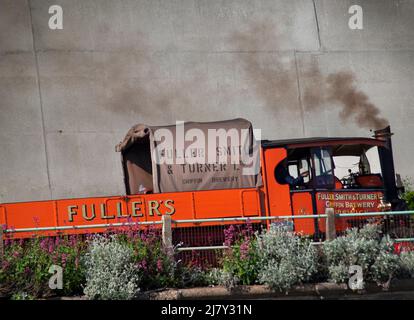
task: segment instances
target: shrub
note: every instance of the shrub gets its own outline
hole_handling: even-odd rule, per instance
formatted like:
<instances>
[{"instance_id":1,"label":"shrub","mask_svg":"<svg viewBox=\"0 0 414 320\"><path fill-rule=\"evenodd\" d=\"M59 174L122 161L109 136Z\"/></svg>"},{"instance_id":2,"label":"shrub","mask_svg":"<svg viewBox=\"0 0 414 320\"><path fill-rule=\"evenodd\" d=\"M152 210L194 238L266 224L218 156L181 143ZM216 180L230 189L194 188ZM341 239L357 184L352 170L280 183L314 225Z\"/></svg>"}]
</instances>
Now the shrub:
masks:
<instances>
[{"instance_id":1,"label":"shrub","mask_svg":"<svg viewBox=\"0 0 414 320\"><path fill-rule=\"evenodd\" d=\"M260 263L259 282L267 285L274 290L287 290L294 285L308 281L314 276L318 269L318 257L316 249L314 248L309 239L300 236L290 231L285 226L271 226L269 231L262 233L258 239L258 246L260 254Z\"/></svg>"},{"instance_id":2,"label":"shrub","mask_svg":"<svg viewBox=\"0 0 414 320\"><path fill-rule=\"evenodd\" d=\"M200 268L202 267L188 266L179 265L179 261L177 271L175 277L177 278L176 283L177 281L177 287L183 287L181 288L190 287L194 287L207 286L211 284L214 284L211 276L210 275L210 271Z\"/></svg>"},{"instance_id":3,"label":"shrub","mask_svg":"<svg viewBox=\"0 0 414 320\"><path fill-rule=\"evenodd\" d=\"M345 235L324 243L323 248L327 260L329 277L331 281L338 283L345 283L349 278L349 267L352 265L357 265L361 267L363 272L364 281L374 281L380 284L384 284L389 281L398 269L398 257L394 252L394 245L391 239L387 236L381 237L380 226L367 224L361 229L354 228L347 230Z\"/></svg>"},{"instance_id":4,"label":"shrub","mask_svg":"<svg viewBox=\"0 0 414 320\"><path fill-rule=\"evenodd\" d=\"M409 210L414 210L414 191L408 191L404 193L403 198L406 202Z\"/></svg>"},{"instance_id":5,"label":"shrub","mask_svg":"<svg viewBox=\"0 0 414 320\"><path fill-rule=\"evenodd\" d=\"M89 249L84 258L86 277L86 285L84 292L87 297L94 299L130 299L134 297L138 290L139 280L137 269L133 261L133 252L130 247L119 241L115 235L109 236L104 236L98 235L93 237L89 244Z\"/></svg>"},{"instance_id":6,"label":"shrub","mask_svg":"<svg viewBox=\"0 0 414 320\"><path fill-rule=\"evenodd\" d=\"M130 228L128 231L118 235L118 237L122 243L129 247L132 253L132 260L136 267L140 280L141 289L149 289L171 287L178 286L185 281L188 283L188 279L183 279L187 274L184 268L179 268L177 263L174 258L172 252L167 252L163 245L159 230L152 228L141 230L134 230Z\"/></svg>"},{"instance_id":7,"label":"shrub","mask_svg":"<svg viewBox=\"0 0 414 320\"><path fill-rule=\"evenodd\" d=\"M239 278L237 276L230 272L222 269L214 268L209 272L208 276L208 280L210 285L220 285L225 286L228 290L232 290L238 286L240 282Z\"/></svg>"},{"instance_id":8,"label":"shrub","mask_svg":"<svg viewBox=\"0 0 414 320\"><path fill-rule=\"evenodd\" d=\"M86 280L86 266L85 262L98 263L91 251L94 241L89 242L90 246L88 251L88 236L73 236L35 238L27 240L5 240L5 257L0 263L0 297L25 297L36 297L55 295L68 295L83 294ZM195 266L188 266L179 261L175 261L174 256L163 248L159 232L153 228L137 230L128 227L124 230L120 228L108 231L107 236L98 236L96 240L100 237L110 240L111 239L129 250L131 263L134 267L134 278L139 279L139 286L142 290L169 287L181 287L200 286L208 284L208 277L205 271ZM63 269L63 290L58 289L53 290L48 287L50 276L49 269L51 265L60 265ZM89 277L88 290L96 290L96 298L100 298L95 281L100 280L93 277L93 271L89 271ZM102 248L99 254L105 256ZM106 258L110 258L111 253L107 253ZM93 253L98 254L97 248ZM89 255L85 258L87 250ZM93 291L88 292L93 296ZM107 294L103 293L102 299ZM116 255L111 256L116 259Z\"/></svg>"},{"instance_id":9,"label":"shrub","mask_svg":"<svg viewBox=\"0 0 414 320\"><path fill-rule=\"evenodd\" d=\"M400 268L401 276L414 278L414 251L402 251L400 255Z\"/></svg>"},{"instance_id":10,"label":"shrub","mask_svg":"<svg viewBox=\"0 0 414 320\"><path fill-rule=\"evenodd\" d=\"M378 248L378 252L374 262L370 270L371 277L373 281L380 285L384 284L389 282L397 272L399 268L399 256L394 253L394 246L392 242L388 236L382 238L379 244Z\"/></svg>"},{"instance_id":11,"label":"shrub","mask_svg":"<svg viewBox=\"0 0 414 320\"><path fill-rule=\"evenodd\" d=\"M26 292L16 292L18 293L14 293L11 297L10 300L34 300L34 297L29 294Z\"/></svg>"},{"instance_id":12,"label":"shrub","mask_svg":"<svg viewBox=\"0 0 414 320\"><path fill-rule=\"evenodd\" d=\"M82 242L77 240L77 236L63 237L46 237L24 240L5 240L5 253L4 258L0 267L0 294L4 296L9 296L20 292L24 292L33 297L48 296L54 294L63 294L68 295L80 293L82 290L81 286L84 281L84 273L79 261L85 247ZM63 269L63 290L51 290L48 285L49 280L52 275L48 272L51 265L60 265Z\"/></svg>"},{"instance_id":13,"label":"shrub","mask_svg":"<svg viewBox=\"0 0 414 320\"><path fill-rule=\"evenodd\" d=\"M408 178L404 178L406 179L403 179L403 184L405 187L405 192L402 196L402 197L406 202L409 210L414 210L414 194L413 183L412 179Z\"/></svg>"},{"instance_id":14,"label":"shrub","mask_svg":"<svg viewBox=\"0 0 414 320\"><path fill-rule=\"evenodd\" d=\"M242 285L247 285L254 284L257 280L260 266L259 265L259 254L257 244L257 240L250 223L248 223L245 229L237 229L234 225L225 230L225 245L229 246L229 249L226 249L222 261L223 271L219 276L218 280L220 284L224 285L228 288L231 288L239 284Z\"/></svg>"},{"instance_id":15,"label":"shrub","mask_svg":"<svg viewBox=\"0 0 414 320\"><path fill-rule=\"evenodd\" d=\"M210 285L224 285L224 282L221 277L223 273L223 270L219 268L213 268L208 271L207 271L205 276L206 282Z\"/></svg>"}]
</instances>

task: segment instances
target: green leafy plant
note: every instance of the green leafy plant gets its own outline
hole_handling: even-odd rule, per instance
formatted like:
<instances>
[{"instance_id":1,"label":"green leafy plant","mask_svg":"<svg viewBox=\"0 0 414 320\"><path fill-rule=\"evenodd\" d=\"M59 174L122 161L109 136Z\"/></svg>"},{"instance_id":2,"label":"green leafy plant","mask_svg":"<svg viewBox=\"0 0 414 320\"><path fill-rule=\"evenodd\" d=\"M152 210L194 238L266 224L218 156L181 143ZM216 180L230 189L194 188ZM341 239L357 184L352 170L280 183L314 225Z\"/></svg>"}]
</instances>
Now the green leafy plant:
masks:
<instances>
[{"instance_id":1,"label":"green leafy plant","mask_svg":"<svg viewBox=\"0 0 414 320\"><path fill-rule=\"evenodd\" d=\"M225 230L225 244L230 248L225 251L222 263L223 272L221 272L218 278L221 284L225 285L226 287L231 288L239 284L242 285L248 285L256 283L257 281L259 270L259 255L256 236L252 228L251 224L247 224L247 228L239 230L233 225Z\"/></svg>"},{"instance_id":2,"label":"green leafy plant","mask_svg":"<svg viewBox=\"0 0 414 320\"><path fill-rule=\"evenodd\" d=\"M136 266L133 261L133 252L130 247L118 240L116 236L107 236L97 235L90 240L88 251L84 258L86 277L86 284L84 292L87 297L93 299L119 299L123 300L133 298L139 290L139 278Z\"/></svg>"},{"instance_id":3,"label":"green leafy plant","mask_svg":"<svg viewBox=\"0 0 414 320\"><path fill-rule=\"evenodd\" d=\"M409 210L414 210L414 191L408 191L404 193L403 198L406 202Z\"/></svg>"},{"instance_id":4,"label":"green leafy plant","mask_svg":"<svg viewBox=\"0 0 414 320\"><path fill-rule=\"evenodd\" d=\"M403 184L405 188L405 192L402 196L402 197L406 202L409 209L410 210L414 210L414 191L413 186L412 179L408 178L404 178L406 179L403 179Z\"/></svg>"},{"instance_id":5,"label":"green leafy plant","mask_svg":"<svg viewBox=\"0 0 414 320\"><path fill-rule=\"evenodd\" d=\"M132 260L137 268L138 276L139 274L141 288L148 289L168 287L176 286L180 283L178 275L179 272L176 261L174 259L173 252L168 252L164 247L160 236L157 230L152 228L142 230L130 230L127 232L119 235L119 237L123 243L131 249L132 253Z\"/></svg>"},{"instance_id":6,"label":"green leafy plant","mask_svg":"<svg viewBox=\"0 0 414 320\"><path fill-rule=\"evenodd\" d=\"M349 278L348 270L351 265L357 265L362 267L364 282L373 281L381 285L386 285L396 273L399 266L399 258L394 252L394 242L387 236L382 236L379 226L369 224L360 229L355 228L347 230L345 235L337 238L331 241L326 241L323 246L323 250L327 260L329 277L331 281L338 283L345 283Z\"/></svg>"},{"instance_id":7,"label":"green leafy plant","mask_svg":"<svg viewBox=\"0 0 414 320\"><path fill-rule=\"evenodd\" d=\"M201 268L196 265L186 265L176 258L177 248L171 248L167 250L163 245L159 231L159 229L151 228L140 229L138 228L130 227L117 234L119 239L132 250L133 254L132 258L136 266L140 279L140 288L144 290L156 289L170 287L188 287L207 284L206 274Z\"/></svg>"},{"instance_id":8,"label":"green leafy plant","mask_svg":"<svg viewBox=\"0 0 414 320\"><path fill-rule=\"evenodd\" d=\"M216 284L221 285L225 287L230 291L234 289L238 286L240 285L240 279L234 274L230 271L227 271L223 269L215 269L214 272L210 273L210 280L212 285Z\"/></svg>"},{"instance_id":9,"label":"green leafy plant","mask_svg":"<svg viewBox=\"0 0 414 320\"><path fill-rule=\"evenodd\" d=\"M414 278L414 251L402 251L400 255L400 275L403 277L407 277Z\"/></svg>"},{"instance_id":10,"label":"green leafy plant","mask_svg":"<svg viewBox=\"0 0 414 320\"><path fill-rule=\"evenodd\" d=\"M34 300L35 298L26 292L16 292L18 293L14 293L11 297L11 300Z\"/></svg>"},{"instance_id":11,"label":"green leafy plant","mask_svg":"<svg viewBox=\"0 0 414 320\"><path fill-rule=\"evenodd\" d=\"M87 269L92 270L85 262L92 263L91 252L93 241L86 241L91 235L81 236L71 236L34 238L26 240L5 240L5 256L0 265L0 297L11 297L25 291L30 296L35 298L56 295L75 295L82 294L86 284L91 291L92 271L88 271L89 279L88 285L86 281ZM156 229L141 229L126 228L108 231L104 237L113 239L125 248L129 249L131 262L134 267L133 277L139 278L139 287L144 290L156 289L170 287L186 287L207 285L209 283L207 272L196 266L184 264L174 256L174 250L168 251L163 247L159 233ZM63 290L57 289L53 290L48 287L49 280L52 275L48 269L53 265L61 266L63 271ZM101 296L97 293L95 298L106 297L104 292ZM105 252L101 251L100 255L104 256ZM90 290L90 296L94 296Z\"/></svg>"},{"instance_id":12,"label":"green leafy plant","mask_svg":"<svg viewBox=\"0 0 414 320\"><path fill-rule=\"evenodd\" d=\"M85 247L82 241L78 241L78 237L74 236L67 236L63 237L41 237L25 240L5 240L5 252L0 269L0 294L4 296L10 296L15 293L24 292L31 296L35 297L66 294L64 295L79 294L82 290L81 286L84 281L84 276L82 267L79 262ZM49 279L53 275L49 273L49 268L53 265L57 265L62 267L63 273L63 290L51 290L48 285Z\"/></svg>"},{"instance_id":13,"label":"green leafy plant","mask_svg":"<svg viewBox=\"0 0 414 320\"><path fill-rule=\"evenodd\" d=\"M259 282L265 284L275 290L287 290L294 285L309 281L318 271L318 255L316 250L308 239L294 233L284 226L277 226L275 225L258 237L258 246L260 254L260 263Z\"/></svg>"}]
</instances>

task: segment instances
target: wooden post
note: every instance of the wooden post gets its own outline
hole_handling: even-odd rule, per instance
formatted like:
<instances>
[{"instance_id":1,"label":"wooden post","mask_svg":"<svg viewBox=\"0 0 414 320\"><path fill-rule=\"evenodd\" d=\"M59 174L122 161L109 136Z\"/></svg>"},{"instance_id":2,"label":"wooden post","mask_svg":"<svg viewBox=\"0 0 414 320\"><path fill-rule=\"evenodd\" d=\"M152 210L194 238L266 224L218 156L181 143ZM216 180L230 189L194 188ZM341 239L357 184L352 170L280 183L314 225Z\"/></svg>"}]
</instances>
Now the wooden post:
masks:
<instances>
[{"instance_id":1,"label":"wooden post","mask_svg":"<svg viewBox=\"0 0 414 320\"><path fill-rule=\"evenodd\" d=\"M172 234L172 220L170 215L163 215L162 218L163 225L162 228L162 238L163 246L171 256L173 253Z\"/></svg>"},{"instance_id":2,"label":"wooden post","mask_svg":"<svg viewBox=\"0 0 414 320\"><path fill-rule=\"evenodd\" d=\"M326 222L326 240L328 241L333 240L336 238L336 234L335 215L334 208L326 208L325 213L327 215Z\"/></svg>"}]
</instances>

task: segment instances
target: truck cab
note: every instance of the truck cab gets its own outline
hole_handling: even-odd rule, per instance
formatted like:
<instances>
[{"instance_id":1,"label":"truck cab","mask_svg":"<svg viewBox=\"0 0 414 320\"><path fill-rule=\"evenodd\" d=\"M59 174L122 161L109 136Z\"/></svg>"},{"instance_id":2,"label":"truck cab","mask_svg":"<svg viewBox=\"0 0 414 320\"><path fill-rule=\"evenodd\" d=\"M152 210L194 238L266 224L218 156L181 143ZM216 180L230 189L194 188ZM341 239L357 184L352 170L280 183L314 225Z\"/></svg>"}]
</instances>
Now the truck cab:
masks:
<instances>
[{"instance_id":1,"label":"truck cab","mask_svg":"<svg viewBox=\"0 0 414 320\"><path fill-rule=\"evenodd\" d=\"M283 214L295 216L325 213L326 208L334 208L336 213L378 212L381 204L386 201L395 208L399 203L395 182L395 177L389 127L378 132L374 138L311 138L267 141L262 141L262 168L265 177L264 188L267 195L267 211L270 216L275 216ZM325 219L294 219L294 230L321 238L325 232ZM338 231L343 231L350 227L357 226L361 218L339 218L337 225Z\"/></svg>"}]
</instances>

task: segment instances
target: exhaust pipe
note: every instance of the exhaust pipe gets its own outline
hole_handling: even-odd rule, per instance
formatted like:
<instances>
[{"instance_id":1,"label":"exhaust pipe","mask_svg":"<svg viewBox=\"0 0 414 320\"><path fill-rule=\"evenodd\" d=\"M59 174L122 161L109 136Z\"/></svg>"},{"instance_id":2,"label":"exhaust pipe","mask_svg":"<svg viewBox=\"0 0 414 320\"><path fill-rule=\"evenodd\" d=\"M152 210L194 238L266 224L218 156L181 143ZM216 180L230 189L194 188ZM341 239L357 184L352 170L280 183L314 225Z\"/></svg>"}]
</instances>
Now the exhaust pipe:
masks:
<instances>
[{"instance_id":1,"label":"exhaust pipe","mask_svg":"<svg viewBox=\"0 0 414 320\"><path fill-rule=\"evenodd\" d=\"M396 179L393 156L391 137L394 133L391 133L390 126L385 127L385 128L374 131L375 135L374 138L382 140L386 142L385 147L378 147L379 153L380 164L384 182L385 192L385 200L392 203L398 200L398 192L396 184Z\"/></svg>"}]
</instances>

